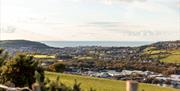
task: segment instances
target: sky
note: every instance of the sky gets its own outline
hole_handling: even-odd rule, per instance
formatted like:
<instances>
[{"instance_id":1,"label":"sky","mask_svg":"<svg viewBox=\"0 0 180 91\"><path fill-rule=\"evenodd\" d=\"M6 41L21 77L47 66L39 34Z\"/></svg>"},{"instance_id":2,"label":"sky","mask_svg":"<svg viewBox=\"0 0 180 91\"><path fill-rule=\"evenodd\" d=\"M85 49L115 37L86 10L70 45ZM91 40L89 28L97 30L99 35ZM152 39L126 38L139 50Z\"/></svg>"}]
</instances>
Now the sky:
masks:
<instances>
[{"instance_id":1,"label":"sky","mask_svg":"<svg viewBox=\"0 0 180 91\"><path fill-rule=\"evenodd\" d=\"M0 36L2 40L9 40L20 39L40 41L44 40L65 41L159 41L176 40L180 40L180 0L0 0L0 12L1 34Z\"/></svg>"}]
</instances>

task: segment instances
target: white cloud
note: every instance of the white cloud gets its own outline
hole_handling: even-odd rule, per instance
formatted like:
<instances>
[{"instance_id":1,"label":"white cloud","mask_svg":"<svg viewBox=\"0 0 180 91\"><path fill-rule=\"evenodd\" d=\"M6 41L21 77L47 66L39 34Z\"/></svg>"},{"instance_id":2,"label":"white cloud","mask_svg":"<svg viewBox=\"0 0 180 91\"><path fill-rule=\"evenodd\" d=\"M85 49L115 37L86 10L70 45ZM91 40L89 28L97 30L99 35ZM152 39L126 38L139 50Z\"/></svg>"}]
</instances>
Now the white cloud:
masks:
<instances>
[{"instance_id":1,"label":"white cloud","mask_svg":"<svg viewBox=\"0 0 180 91\"><path fill-rule=\"evenodd\" d=\"M20 38L36 40L118 40L168 40L179 39L178 36L180 28L179 23L180 25L179 13L177 7L174 5L178 5L176 0L37 0L39 1L34 0L25 2L24 0L20 0L16 1L12 0L2 0L5 2L2 7L2 17L3 17L1 21L6 24L6 28L9 26L13 26L14 28L4 29L7 30L16 30L10 34L4 32L3 37L7 39L9 38L14 39Z\"/></svg>"},{"instance_id":2,"label":"white cloud","mask_svg":"<svg viewBox=\"0 0 180 91\"><path fill-rule=\"evenodd\" d=\"M141 2L145 2L147 0L98 0L102 2L103 2L103 3L108 5L117 4L124 3L128 3Z\"/></svg>"},{"instance_id":3,"label":"white cloud","mask_svg":"<svg viewBox=\"0 0 180 91\"><path fill-rule=\"evenodd\" d=\"M1 31L0 32L3 33L14 33L16 30L17 29L13 26L7 25L9 26L3 25L1 25L0 29Z\"/></svg>"}]
</instances>

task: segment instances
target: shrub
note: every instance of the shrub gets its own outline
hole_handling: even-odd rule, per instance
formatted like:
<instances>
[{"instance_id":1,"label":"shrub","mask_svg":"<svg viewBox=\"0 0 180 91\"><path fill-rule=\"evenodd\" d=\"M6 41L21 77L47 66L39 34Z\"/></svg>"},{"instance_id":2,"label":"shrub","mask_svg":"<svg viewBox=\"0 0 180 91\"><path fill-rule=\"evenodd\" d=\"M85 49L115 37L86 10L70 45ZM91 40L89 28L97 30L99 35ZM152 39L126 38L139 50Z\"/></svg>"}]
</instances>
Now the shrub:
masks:
<instances>
[{"instance_id":1,"label":"shrub","mask_svg":"<svg viewBox=\"0 0 180 91\"><path fill-rule=\"evenodd\" d=\"M56 63L51 65L50 64L49 69L51 71L58 72L62 72L60 73L64 72L65 68L65 65L61 63Z\"/></svg>"},{"instance_id":2,"label":"shrub","mask_svg":"<svg viewBox=\"0 0 180 91\"><path fill-rule=\"evenodd\" d=\"M15 84L15 86L21 87L26 86L32 87L31 86L35 81L34 74L37 67L37 64L34 60L33 62L33 57L24 55L22 54L20 54L16 56L10 60L7 61L1 68L2 72L1 73L1 78L2 76L1 80L2 82L0 83L7 83L5 82L9 81Z\"/></svg>"}]
</instances>

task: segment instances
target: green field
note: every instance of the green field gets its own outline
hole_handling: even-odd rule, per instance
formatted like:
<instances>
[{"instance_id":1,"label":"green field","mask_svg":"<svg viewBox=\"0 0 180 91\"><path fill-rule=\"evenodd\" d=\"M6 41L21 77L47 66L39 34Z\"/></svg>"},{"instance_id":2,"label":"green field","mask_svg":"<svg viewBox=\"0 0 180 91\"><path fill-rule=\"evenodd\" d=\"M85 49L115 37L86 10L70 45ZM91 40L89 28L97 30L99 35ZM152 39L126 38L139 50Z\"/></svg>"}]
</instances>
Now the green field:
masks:
<instances>
[{"instance_id":1,"label":"green field","mask_svg":"<svg viewBox=\"0 0 180 91\"><path fill-rule=\"evenodd\" d=\"M75 59L82 60L89 60L93 59L93 57L87 56L83 57L75 57Z\"/></svg>"},{"instance_id":2,"label":"green field","mask_svg":"<svg viewBox=\"0 0 180 91\"><path fill-rule=\"evenodd\" d=\"M161 59L162 62L177 63L180 63L180 49L176 50L172 50L168 52L171 54L169 55L165 58Z\"/></svg>"},{"instance_id":3,"label":"green field","mask_svg":"<svg viewBox=\"0 0 180 91\"><path fill-rule=\"evenodd\" d=\"M180 63L180 55L171 55L167 57L160 60L163 62L176 63Z\"/></svg>"},{"instance_id":4,"label":"green field","mask_svg":"<svg viewBox=\"0 0 180 91\"><path fill-rule=\"evenodd\" d=\"M152 49L150 46L149 48L147 48L144 50L144 54L151 54L150 58L156 58L160 57L161 59L160 60L161 62L176 63L180 63L180 49L169 50L165 51L167 50L157 50L152 47ZM157 53L169 53L167 54L161 54L161 55Z\"/></svg>"},{"instance_id":5,"label":"green field","mask_svg":"<svg viewBox=\"0 0 180 91\"><path fill-rule=\"evenodd\" d=\"M51 80L55 80L58 75L60 75L60 78L61 82L65 83L66 85L71 86L73 85L75 79L82 84L81 86L84 91L86 91L90 89L91 87L95 89L97 90L95 91L126 91L125 88L126 86L124 81L120 81L107 79L98 78L90 77L82 76L74 75L66 74L54 73L50 72L46 72L46 77L50 79ZM139 90L137 91L143 91L141 90L148 91L179 91L179 90L171 88L158 87L158 86L147 84L140 84L139 86Z\"/></svg>"},{"instance_id":6,"label":"green field","mask_svg":"<svg viewBox=\"0 0 180 91\"><path fill-rule=\"evenodd\" d=\"M144 53L147 54L156 54L162 52L166 52L166 50L158 50L150 48L146 48L145 50L144 48Z\"/></svg>"},{"instance_id":7,"label":"green field","mask_svg":"<svg viewBox=\"0 0 180 91\"><path fill-rule=\"evenodd\" d=\"M34 58L47 59L55 59L55 56L53 55L33 55Z\"/></svg>"}]
</instances>

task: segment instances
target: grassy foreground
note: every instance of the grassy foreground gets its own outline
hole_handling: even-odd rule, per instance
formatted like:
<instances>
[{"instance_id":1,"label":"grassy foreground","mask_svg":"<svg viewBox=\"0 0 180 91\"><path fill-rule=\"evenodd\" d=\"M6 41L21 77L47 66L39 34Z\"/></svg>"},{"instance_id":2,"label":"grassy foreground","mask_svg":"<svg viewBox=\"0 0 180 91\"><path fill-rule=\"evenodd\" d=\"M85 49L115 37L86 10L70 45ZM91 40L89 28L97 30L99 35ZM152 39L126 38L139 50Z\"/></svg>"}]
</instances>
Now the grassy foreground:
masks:
<instances>
[{"instance_id":1,"label":"grassy foreground","mask_svg":"<svg viewBox=\"0 0 180 91\"><path fill-rule=\"evenodd\" d=\"M61 82L65 83L66 85L71 86L74 84L74 80L76 79L80 84L81 82L81 88L85 91L89 90L91 88L96 89L96 91L126 91L126 86L124 81L120 81L107 79L98 78L82 76L66 74L55 73L51 72L46 72L46 77L50 79L51 80L55 80L58 75L60 75L60 78ZM179 91L179 90L171 88L158 87L158 86L147 84L142 84L144 83L140 84L139 89L138 91L143 91L141 90L148 91Z\"/></svg>"}]
</instances>

